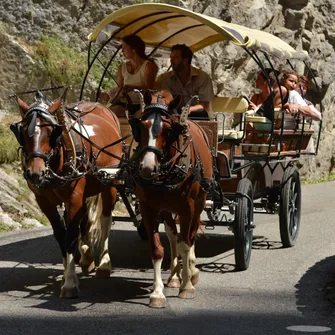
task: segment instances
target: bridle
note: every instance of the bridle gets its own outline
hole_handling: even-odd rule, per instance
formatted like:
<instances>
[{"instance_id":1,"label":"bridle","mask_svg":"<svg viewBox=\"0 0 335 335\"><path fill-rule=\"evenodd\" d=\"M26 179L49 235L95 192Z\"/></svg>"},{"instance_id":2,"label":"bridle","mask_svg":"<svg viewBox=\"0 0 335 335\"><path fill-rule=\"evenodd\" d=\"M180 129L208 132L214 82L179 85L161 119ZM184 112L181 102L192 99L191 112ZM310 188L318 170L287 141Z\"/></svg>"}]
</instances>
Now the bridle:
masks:
<instances>
[{"instance_id":1,"label":"bridle","mask_svg":"<svg viewBox=\"0 0 335 335\"><path fill-rule=\"evenodd\" d=\"M180 123L169 113L168 108L165 104L158 102L146 106L144 110L144 114L138 118L133 118L129 120L129 124L131 125L132 131L135 141L139 143L138 146L135 150L136 154L136 160L140 159L143 154L147 152L153 152L157 156L159 164L166 157L167 153L173 143L177 140L179 136L187 127L180 125ZM154 113L154 121L152 127L153 137L156 138L161 130L160 127L161 122L169 124L169 128L170 132L168 137L166 141L166 145L164 150L149 145L142 147L140 143L141 127L142 122L148 119ZM162 116L165 116L165 120Z\"/></svg>"},{"instance_id":2,"label":"bridle","mask_svg":"<svg viewBox=\"0 0 335 335\"><path fill-rule=\"evenodd\" d=\"M30 159L38 157L38 158L42 158L46 165L49 166L50 160L54 155L55 151L59 144L62 136L62 126L58 124L56 119L54 115L47 109L41 106L33 106L25 113L24 117L20 122L12 124L10 128L15 135L21 147L22 153L24 159L25 165ZM24 142L22 135L22 124L28 124L27 132L29 137L34 136L35 132L36 123L38 118L41 118L50 122L42 125L37 125L40 127L44 127L51 126L53 129L50 137L49 142L51 148L48 154L40 151L34 151L26 154L23 148Z\"/></svg>"},{"instance_id":3,"label":"bridle","mask_svg":"<svg viewBox=\"0 0 335 335\"><path fill-rule=\"evenodd\" d=\"M186 156L185 151L190 151L191 136L187 135L188 128L187 124L183 125L179 123L179 118L174 117L178 114L173 111L169 111L168 106L160 102L152 103L146 106L141 117L129 119L135 141L139 143L137 148L134 149L134 154L127 164L130 170L130 174L136 181L144 186L157 187L161 189L172 190L182 181L189 172L189 168L188 164L182 164L178 165L178 160ZM148 145L141 147L141 140L142 122L146 120L154 114L152 127L153 137L157 137L161 130L161 123L167 123L169 126L165 128L167 132L166 144L163 149ZM147 180L142 177L139 168L139 164L142 157L146 152L152 152L156 155L159 168L157 177L151 180ZM185 136L187 137L182 147L179 144L179 139ZM176 152L172 157L169 153L171 148Z\"/></svg>"}]
</instances>

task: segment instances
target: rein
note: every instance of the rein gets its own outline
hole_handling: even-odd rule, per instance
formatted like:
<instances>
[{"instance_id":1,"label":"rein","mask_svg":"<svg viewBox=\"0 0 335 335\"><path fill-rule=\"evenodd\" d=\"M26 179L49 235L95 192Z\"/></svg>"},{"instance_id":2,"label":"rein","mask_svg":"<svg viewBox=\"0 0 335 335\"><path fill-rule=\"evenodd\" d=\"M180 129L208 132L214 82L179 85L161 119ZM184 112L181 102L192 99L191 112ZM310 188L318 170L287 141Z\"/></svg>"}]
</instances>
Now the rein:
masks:
<instances>
[{"instance_id":1,"label":"rein","mask_svg":"<svg viewBox=\"0 0 335 335\"><path fill-rule=\"evenodd\" d=\"M81 120L82 116L90 113L95 109L97 105L94 105L89 111L81 112L79 117L72 112L76 109L66 110L68 117L75 119L75 123L70 126L69 132L72 131L79 135L82 141L82 153L80 157L77 157L78 162L81 163L78 167L71 161L64 162L61 172L65 175L60 175L53 170L50 165L51 158L58 156L60 160L60 152L63 152L63 156L66 160L65 150L67 149L61 140L62 126L58 124L55 116L49 112L49 110L41 106L34 106L28 109L21 121L11 126L12 130L23 148L21 133L21 123L28 123L27 135L30 137L34 136L37 118L42 118L45 120L50 122L50 124L39 125L40 127L49 126L60 130L59 136L51 148L50 152L46 154L40 151L36 151L30 152L27 156L22 149L22 163L25 177L26 179L27 171L25 167L28 161L33 158L40 158L44 160L45 166L45 174L44 181L36 187L45 187L49 186L53 187L58 186L62 186L86 176L89 173L96 170L96 162L101 152L106 154L121 161L123 158L107 151L104 149L114 146L133 135L129 134L101 148L89 138L88 134L85 135L81 132L86 131ZM87 151L84 142L84 140L90 143L91 147L96 147L99 151L96 157L91 151L91 158L92 159L87 158ZM84 171L80 172L77 168L84 167ZM78 124L80 131L73 127ZM93 164L90 162L93 158Z\"/></svg>"}]
</instances>

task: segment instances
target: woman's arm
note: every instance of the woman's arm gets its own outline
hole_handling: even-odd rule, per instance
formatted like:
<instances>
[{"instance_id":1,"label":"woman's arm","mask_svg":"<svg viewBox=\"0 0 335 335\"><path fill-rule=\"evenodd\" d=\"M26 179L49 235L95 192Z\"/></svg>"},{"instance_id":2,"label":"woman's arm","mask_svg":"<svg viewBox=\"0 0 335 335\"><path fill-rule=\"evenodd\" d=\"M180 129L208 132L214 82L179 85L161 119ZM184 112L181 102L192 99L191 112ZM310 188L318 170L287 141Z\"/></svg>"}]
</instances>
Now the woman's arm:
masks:
<instances>
[{"instance_id":1,"label":"woman's arm","mask_svg":"<svg viewBox=\"0 0 335 335\"><path fill-rule=\"evenodd\" d=\"M314 109L311 108L311 106L305 106L297 104L288 104L288 103L284 106L286 113L290 114L298 112L304 116L305 117L310 117L314 120L320 121L321 119L321 114L314 106Z\"/></svg>"},{"instance_id":2,"label":"woman's arm","mask_svg":"<svg viewBox=\"0 0 335 335\"><path fill-rule=\"evenodd\" d=\"M150 61L148 63L147 61L145 72L145 80L144 87L142 88L147 88L152 89L154 86L156 78L158 71L158 67L154 62Z\"/></svg>"}]
</instances>

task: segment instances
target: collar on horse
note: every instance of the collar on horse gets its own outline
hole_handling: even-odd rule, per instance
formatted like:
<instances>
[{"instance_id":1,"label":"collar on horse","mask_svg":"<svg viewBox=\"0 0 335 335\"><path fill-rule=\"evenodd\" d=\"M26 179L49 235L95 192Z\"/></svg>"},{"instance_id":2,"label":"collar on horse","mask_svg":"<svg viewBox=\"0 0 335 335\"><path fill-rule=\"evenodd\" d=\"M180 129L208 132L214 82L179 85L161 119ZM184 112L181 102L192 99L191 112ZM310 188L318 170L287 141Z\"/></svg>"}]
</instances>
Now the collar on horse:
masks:
<instances>
[{"instance_id":1,"label":"collar on horse","mask_svg":"<svg viewBox=\"0 0 335 335\"><path fill-rule=\"evenodd\" d=\"M161 103L155 103L147 106L144 110L144 115L140 118L134 118L129 120L136 141L140 143L140 122L148 118L152 113L156 113L153 125L153 137L158 135L160 128L156 129L162 120L162 114L172 121L171 134L167 140L167 144L164 151L152 146L138 147L128 166L130 167L130 174L136 183L143 187L169 191L176 189L180 184L184 180L189 176L193 176L193 182L199 181L200 185L204 190L208 190L212 181L206 180L203 176L203 168L196 147L188 130L188 126L182 125L173 118L168 112L168 106ZM158 177L152 180L144 179L138 171L138 161L143 153L149 151L155 153L160 163L160 169ZM177 151L172 157L168 157L168 151L172 147Z\"/></svg>"}]
</instances>

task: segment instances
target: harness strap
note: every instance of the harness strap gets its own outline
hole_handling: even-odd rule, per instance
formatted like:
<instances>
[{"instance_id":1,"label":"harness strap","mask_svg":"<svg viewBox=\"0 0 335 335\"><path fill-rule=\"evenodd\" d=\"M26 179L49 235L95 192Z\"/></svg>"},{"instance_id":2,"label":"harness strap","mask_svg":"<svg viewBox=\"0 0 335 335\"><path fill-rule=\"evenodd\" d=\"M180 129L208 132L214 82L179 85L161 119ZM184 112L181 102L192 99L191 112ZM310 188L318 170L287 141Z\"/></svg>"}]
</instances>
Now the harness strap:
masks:
<instances>
[{"instance_id":1,"label":"harness strap","mask_svg":"<svg viewBox=\"0 0 335 335\"><path fill-rule=\"evenodd\" d=\"M122 159L122 157L120 157L109 152L104 149L107 147L109 147L114 145L122 141L123 139L123 138L116 141L108 145L109 146L101 147L99 146L91 140L92 139L86 137L76 129L74 128L71 129L82 137L81 138L85 140L91 144L91 146L92 146L99 150L98 156L99 155L101 151L102 152L108 155L121 161ZM132 135L127 135L127 137L128 137Z\"/></svg>"}]
</instances>

